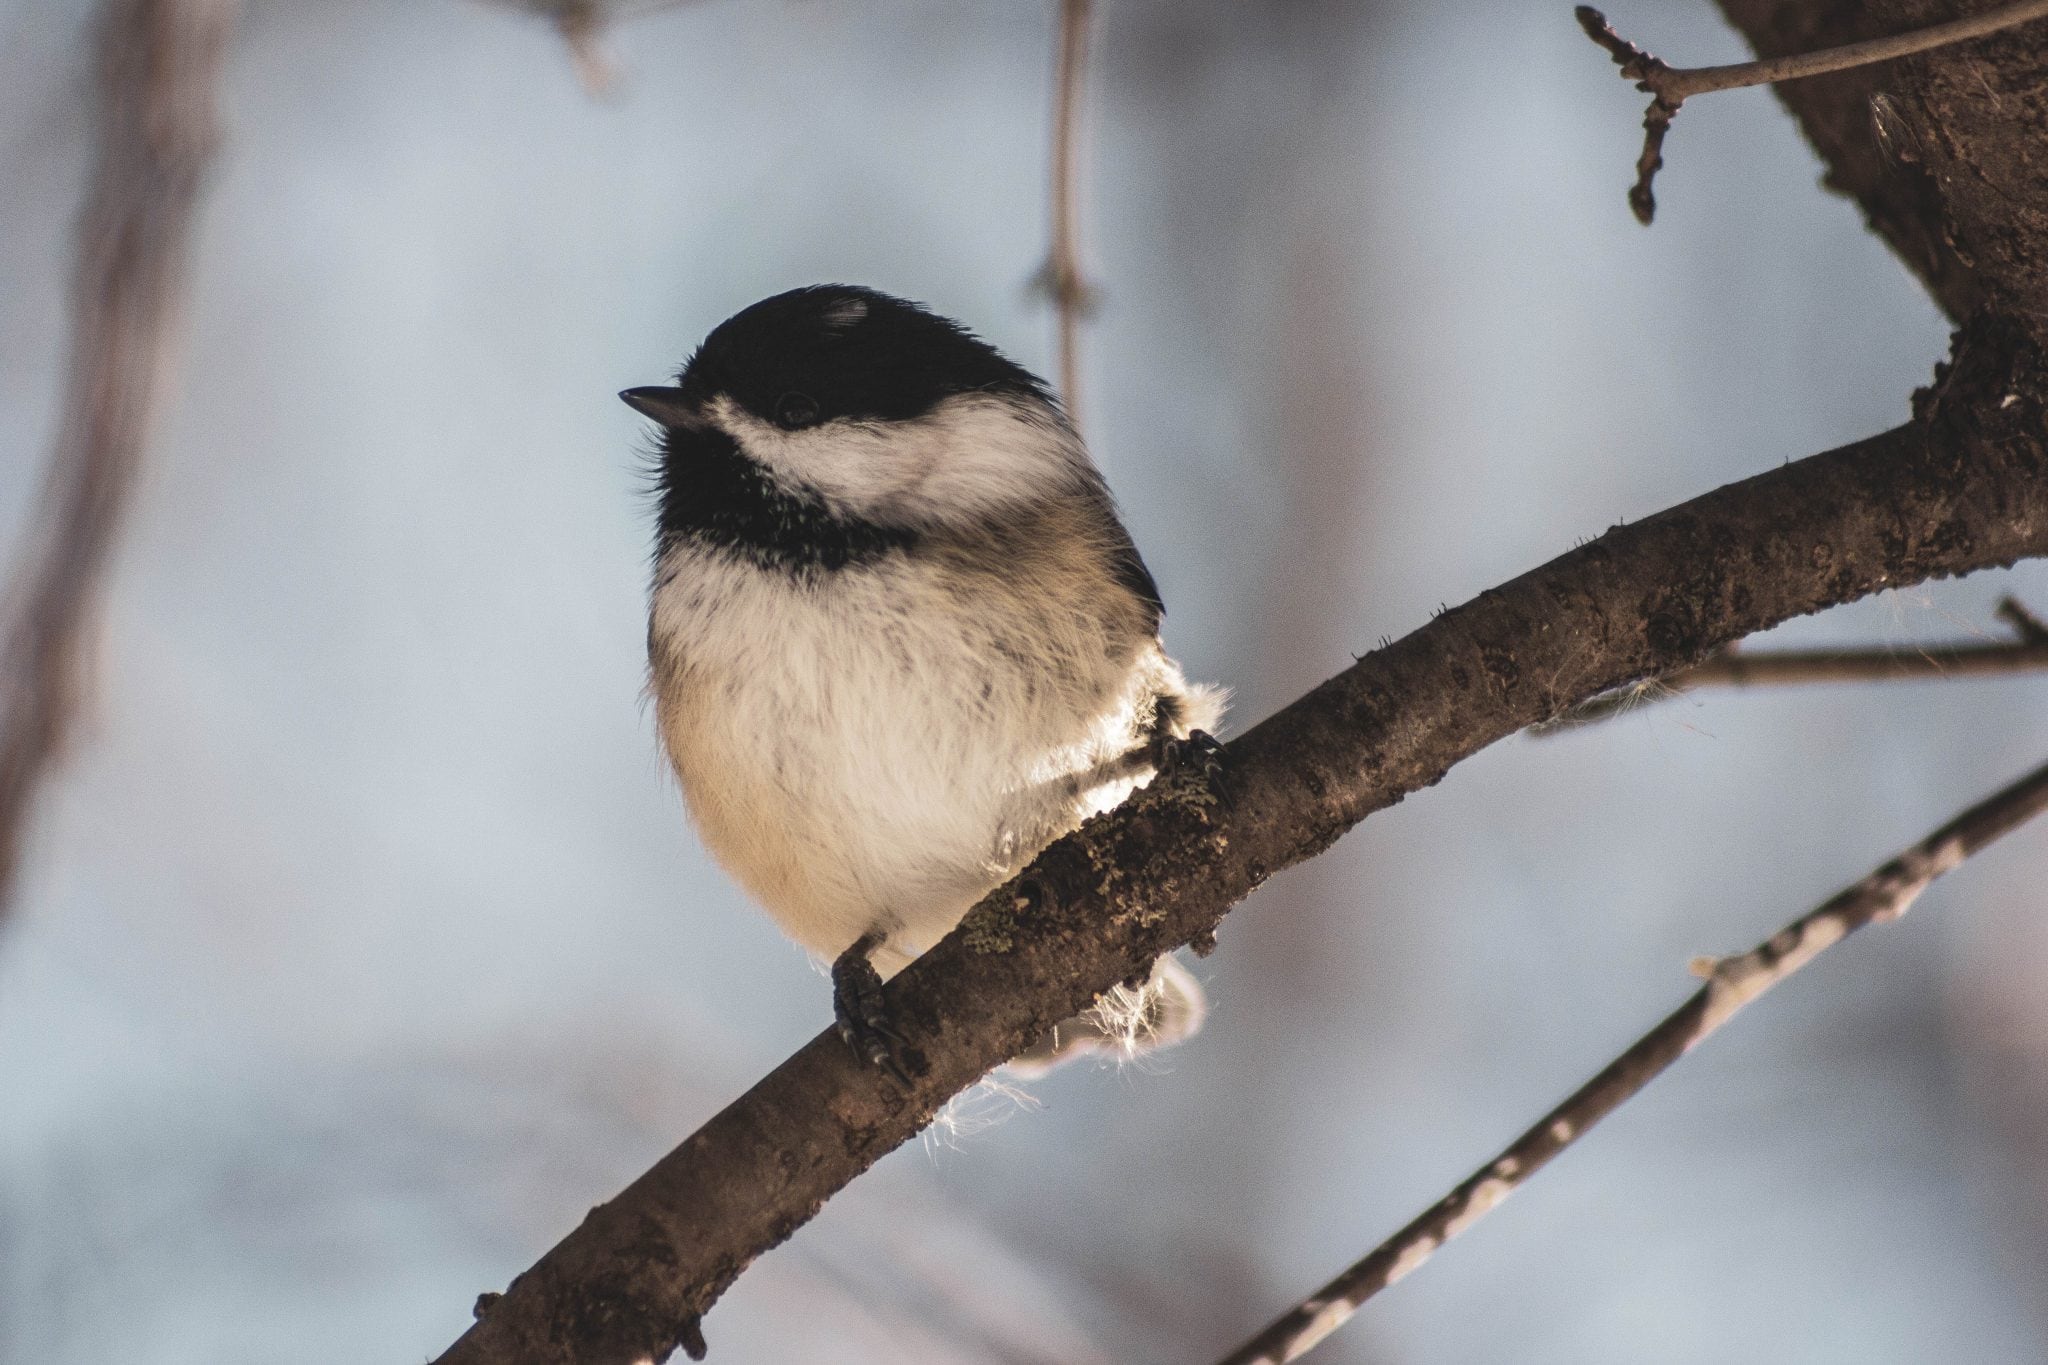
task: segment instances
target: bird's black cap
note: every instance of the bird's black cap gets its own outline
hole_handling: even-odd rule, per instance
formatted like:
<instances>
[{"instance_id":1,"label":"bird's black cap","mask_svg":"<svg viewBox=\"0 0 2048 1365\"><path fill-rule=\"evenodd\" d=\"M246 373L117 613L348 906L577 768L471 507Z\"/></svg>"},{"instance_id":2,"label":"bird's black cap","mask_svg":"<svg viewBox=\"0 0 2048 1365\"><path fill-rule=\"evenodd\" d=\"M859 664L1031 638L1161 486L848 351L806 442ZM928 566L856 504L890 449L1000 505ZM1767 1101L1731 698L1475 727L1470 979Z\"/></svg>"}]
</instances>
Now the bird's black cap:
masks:
<instances>
[{"instance_id":1,"label":"bird's black cap","mask_svg":"<svg viewBox=\"0 0 2048 1365\"><path fill-rule=\"evenodd\" d=\"M846 285L816 285L776 295L750 306L715 328L685 367L678 387L627 389L620 398L653 419L675 427L709 397L723 393L756 417L794 429L837 418L903 420L924 414L949 395L973 392L1020 395L1050 401L1044 383L964 328L919 305L871 289Z\"/></svg>"}]
</instances>

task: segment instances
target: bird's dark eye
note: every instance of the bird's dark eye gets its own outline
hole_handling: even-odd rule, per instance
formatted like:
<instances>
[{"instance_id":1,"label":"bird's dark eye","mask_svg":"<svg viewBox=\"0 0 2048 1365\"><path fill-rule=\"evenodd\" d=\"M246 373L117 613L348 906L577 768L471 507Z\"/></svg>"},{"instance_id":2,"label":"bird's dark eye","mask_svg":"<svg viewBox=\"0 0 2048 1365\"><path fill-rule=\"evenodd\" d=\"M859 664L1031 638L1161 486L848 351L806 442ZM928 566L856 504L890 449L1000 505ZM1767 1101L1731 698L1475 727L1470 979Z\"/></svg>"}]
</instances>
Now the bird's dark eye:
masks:
<instances>
[{"instance_id":1,"label":"bird's dark eye","mask_svg":"<svg viewBox=\"0 0 2048 1365\"><path fill-rule=\"evenodd\" d=\"M797 430L816 425L820 419L816 402L808 396L797 392L790 392L782 395L776 402L773 418L777 425L787 430Z\"/></svg>"}]
</instances>

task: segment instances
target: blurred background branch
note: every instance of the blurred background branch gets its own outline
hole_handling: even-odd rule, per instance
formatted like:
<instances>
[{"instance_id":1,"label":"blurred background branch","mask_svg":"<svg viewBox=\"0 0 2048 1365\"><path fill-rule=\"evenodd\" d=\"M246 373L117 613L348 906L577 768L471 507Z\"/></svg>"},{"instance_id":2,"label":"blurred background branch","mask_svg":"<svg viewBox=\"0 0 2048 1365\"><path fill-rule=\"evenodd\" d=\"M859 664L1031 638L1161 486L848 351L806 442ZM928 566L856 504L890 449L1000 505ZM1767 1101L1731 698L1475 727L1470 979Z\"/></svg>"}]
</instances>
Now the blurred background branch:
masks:
<instances>
[{"instance_id":1,"label":"blurred background branch","mask_svg":"<svg viewBox=\"0 0 2048 1365\"><path fill-rule=\"evenodd\" d=\"M1081 421L1079 329L1096 304L1096 291L1088 279L1081 258L1079 217L1080 144L1082 140L1082 103L1088 76L1088 55L1094 0L1058 0L1057 52L1049 165L1049 201L1050 240L1047 258L1035 282L1052 302L1057 320L1057 362L1061 400L1077 428Z\"/></svg>"},{"instance_id":2,"label":"blurred background branch","mask_svg":"<svg viewBox=\"0 0 2048 1365\"><path fill-rule=\"evenodd\" d=\"M2043 765L1979 802L1747 953L1695 961L1694 970L1707 984L1441 1200L1222 1360L1218 1365L1284 1365L1307 1354L1348 1320L1364 1302L1418 1268L1448 1241L1469 1229L1555 1157L1752 1002L1861 928L1901 917L1935 879L2048 809L2048 765Z\"/></svg>"},{"instance_id":3,"label":"blurred background branch","mask_svg":"<svg viewBox=\"0 0 2048 1365\"><path fill-rule=\"evenodd\" d=\"M0 686L0 914L4 914L20 879L26 832L42 781L61 757L84 692L99 590L157 412L167 393L186 292L193 221L216 144L215 94L237 7L236 0L108 0L98 16L96 153L87 201L78 220L71 297L71 342L57 437L26 555L11 576Z\"/></svg>"},{"instance_id":4,"label":"blurred background branch","mask_svg":"<svg viewBox=\"0 0 2048 1365\"><path fill-rule=\"evenodd\" d=\"M616 24L694 3L699 0L493 0L500 4L538 15L553 25L567 50L575 74L587 93L599 97L612 91L619 76L618 64L607 42Z\"/></svg>"}]
</instances>

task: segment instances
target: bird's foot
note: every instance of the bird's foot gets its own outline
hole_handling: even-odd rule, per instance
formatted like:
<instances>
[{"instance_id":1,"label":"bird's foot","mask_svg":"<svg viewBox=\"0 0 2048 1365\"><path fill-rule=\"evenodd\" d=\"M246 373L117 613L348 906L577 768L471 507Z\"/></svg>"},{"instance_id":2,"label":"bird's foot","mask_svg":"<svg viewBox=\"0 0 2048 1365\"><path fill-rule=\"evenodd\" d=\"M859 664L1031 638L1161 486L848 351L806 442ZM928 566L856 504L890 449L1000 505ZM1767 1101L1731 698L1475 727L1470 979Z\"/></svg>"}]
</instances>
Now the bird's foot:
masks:
<instances>
[{"instance_id":1,"label":"bird's foot","mask_svg":"<svg viewBox=\"0 0 2048 1365\"><path fill-rule=\"evenodd\" d=\"M831 970L834 992L834 1009L838 1033L859 1058L883 1070L906 1086L912 1082L898 1055L905 1041L892 1025L883 999L883 980L867 955L876 945L871 936L860 939L835 961Z\"/></svg>"},{"instance_id":2,"label":"bird's foot","mask_svg":"<svg viewBox=\"0 0 2048 1365\"><path fill-rule=\"evenodd\" d=\"M1199 779L1208 794L1221 809L1228 810L1234 805L1225 748L1217 739L1205 731L1196 729L1183 738L1168 736L1160 744L1159 772L1164 776L1191 775Z\"/></svg>"}]
</instances>

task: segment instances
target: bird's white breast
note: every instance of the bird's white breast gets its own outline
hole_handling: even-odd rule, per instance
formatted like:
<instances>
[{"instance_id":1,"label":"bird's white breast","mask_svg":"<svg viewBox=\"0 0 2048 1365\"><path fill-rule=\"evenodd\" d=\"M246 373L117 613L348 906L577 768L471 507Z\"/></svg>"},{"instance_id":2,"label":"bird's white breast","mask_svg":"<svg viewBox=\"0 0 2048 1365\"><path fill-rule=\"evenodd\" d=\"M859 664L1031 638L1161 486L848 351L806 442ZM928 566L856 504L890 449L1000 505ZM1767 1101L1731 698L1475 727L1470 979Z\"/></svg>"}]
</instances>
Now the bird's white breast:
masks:
<instances>
[{"instance_id":1,"label":"bird's white breast","mask_svg":"<svg viewBox=\"0 0 2048 1365\"><path fill-rule=\"evenodd\" d=\"M706 846L794 938L815 953L832 957L871 929L895 935L876 963L888 972L935 942L983 892L998 884L1049 838L1121 798L1131 784L1076 797L1066 777L1128 750L1139 738L1164 666L1179 681L1132 604L1110 603L1097 610L1060 581L1064 573L1099 581L1100 569L1050 558L990 573L942 556L891 554L864 565L801 577L686 541L665 552L653 597L650 639L654 692L661 732Z\"/></svg>"}]
</instances>

